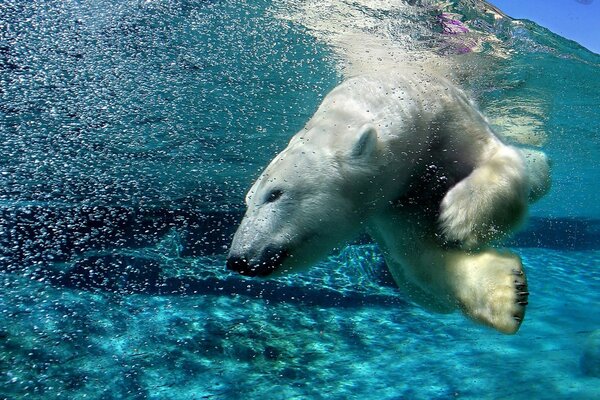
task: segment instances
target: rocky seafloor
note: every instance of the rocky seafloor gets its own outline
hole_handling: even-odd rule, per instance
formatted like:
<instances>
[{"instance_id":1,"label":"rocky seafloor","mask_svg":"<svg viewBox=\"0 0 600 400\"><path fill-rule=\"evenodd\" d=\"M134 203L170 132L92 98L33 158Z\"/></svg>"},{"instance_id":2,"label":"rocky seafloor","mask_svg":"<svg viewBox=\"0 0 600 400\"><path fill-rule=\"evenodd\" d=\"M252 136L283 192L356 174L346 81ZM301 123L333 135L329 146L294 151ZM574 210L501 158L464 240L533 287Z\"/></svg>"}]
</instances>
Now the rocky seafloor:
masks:
<instances>
[{"instance_id":1,"label":"rocky seafloor","mask_svg":"<svg viewBox=\"0 0 600 400\"><path fill-rule=\"evenodd\" d=\"M126 272L76 280L77 263L70 265L69 276L58 262L53 273L41 273L36 268L0 273L0 399L226 399L251 398L288 399L455 399L594 399L600 392L600 379L581 365L586 341L600 325L600 275L596 269L600 258L598 250L562 251L534 248L519 248L529 275L531 297L526 319L517 336L506 336L468 322L460 314L433 315L405 301L388 282L379 253L369 244L350 246L306 274L290 276L277 280L252 280L225 273L222 257L170 257L164 242L152 248L97 254L79 262L84 266L99 265Z\"/></svg>"}]
</instances>

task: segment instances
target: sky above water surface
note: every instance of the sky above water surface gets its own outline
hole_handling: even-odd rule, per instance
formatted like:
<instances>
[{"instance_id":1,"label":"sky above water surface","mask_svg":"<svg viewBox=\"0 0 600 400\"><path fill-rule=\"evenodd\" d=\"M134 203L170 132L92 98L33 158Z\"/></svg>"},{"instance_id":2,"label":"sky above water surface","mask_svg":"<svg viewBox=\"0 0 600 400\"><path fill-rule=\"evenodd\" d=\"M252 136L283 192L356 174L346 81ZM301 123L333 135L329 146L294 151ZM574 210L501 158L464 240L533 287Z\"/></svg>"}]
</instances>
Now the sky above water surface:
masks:
<instances>
[{"instance_id":1,"label":"sky above water surface","mask_svg":"<svg viewBox=\"0 0 600 400\"><path fill-rule=\"evenodd\" d=\"M577 42L595 53L600 54L600 0L488 0L510 16L519 19L529 19L559 35Z\"/></svg>"}]
</instances>

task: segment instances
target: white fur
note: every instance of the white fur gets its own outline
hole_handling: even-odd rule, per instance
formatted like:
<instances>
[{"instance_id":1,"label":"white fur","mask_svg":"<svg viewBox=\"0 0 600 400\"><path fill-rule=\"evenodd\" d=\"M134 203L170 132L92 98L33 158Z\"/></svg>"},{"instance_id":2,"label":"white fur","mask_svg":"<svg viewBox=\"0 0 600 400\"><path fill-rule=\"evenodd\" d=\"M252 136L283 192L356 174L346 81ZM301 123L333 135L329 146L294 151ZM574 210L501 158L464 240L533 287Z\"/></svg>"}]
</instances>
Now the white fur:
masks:
<instances>
[{"instance_id":1,"label":"white fur","mask_svg":"<svg viewBox=\"0 0 600 400\"><path fill-rule=\"evenodd\" d=\"M248 210L234 238L230 254L256 264L263 262L270 249L282 249L290 255L276 272L281 273L305 268L366 228L381 248L394 279L415 301L433 310L445 312L459 308L470 318L511 334L518 329L525 309L517 304L518 287L524 286L524 276L515 287L514 273L522 277L522 266L518 256L488 248L491 242L512 232L523 221L529 200L540 198L548 188L548 165L543 153L521 150L505 144L492 132L485 119L463 93L445 79L419 71L405 70L401 75L393 73L360 76L344 82L329 94L304 129L291 139L289 146L273 160L250 190L247 197ZM269 202L267 197L276 190L283 193L277 201Z\"/></svg>"},{"instance_id":2,"label":"white fur","mask_svg":"<svg viewBox=\"0 0 600 400\"><path fill-rule=\"evenodd\" d=\"M440 208L440 220L443 231L447 239L456 241L467 248L476 248L504 235L511 232L524 219L528 197L528 177L523 159L516 149L506 146L502 146L473 170L470 175L457 184L445 195Z\"/></svg>"}]
</instances>

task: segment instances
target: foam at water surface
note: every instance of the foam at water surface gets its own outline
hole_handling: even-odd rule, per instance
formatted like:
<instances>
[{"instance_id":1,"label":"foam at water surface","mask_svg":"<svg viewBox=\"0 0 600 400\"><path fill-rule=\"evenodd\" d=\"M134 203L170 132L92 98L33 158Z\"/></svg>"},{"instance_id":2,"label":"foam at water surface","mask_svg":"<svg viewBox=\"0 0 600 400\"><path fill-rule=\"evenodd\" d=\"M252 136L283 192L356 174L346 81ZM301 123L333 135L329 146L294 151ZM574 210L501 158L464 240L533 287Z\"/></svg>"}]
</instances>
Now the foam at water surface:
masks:
<instances>
[{"instance_id":1,"label":"foam at water surface","mask_svg":"<svg viewBox=\"0 0 600 400\"><path fill-rule=\"evenodd\" d=\"M497 399L592 399L600 392L600 381L579 367L587 337L600 328L599 222L597 106L600 102L600 57L531 23L511 20L489 5L475 1L360 1L356 2L222 1L25 1L8 0L0 10L0 84L0 371L0 398L150 398L155 399L236 398ZM516 337L506 337L468 323L457 315L432 315L407 302L391 285L376 247L358 240L306 274L269 281L246 280L224 271L224 253L243 209L243 194L263 166L307 120L322 97L343 77L371 67L385 69L397 63L433 64L472 94L495 127L509 139L543 147L553 160L553 188L549 196L533 208L529 225L508 244L518 250L528 271L531 296L525 323Z\"/></svg>"}]
</instances>

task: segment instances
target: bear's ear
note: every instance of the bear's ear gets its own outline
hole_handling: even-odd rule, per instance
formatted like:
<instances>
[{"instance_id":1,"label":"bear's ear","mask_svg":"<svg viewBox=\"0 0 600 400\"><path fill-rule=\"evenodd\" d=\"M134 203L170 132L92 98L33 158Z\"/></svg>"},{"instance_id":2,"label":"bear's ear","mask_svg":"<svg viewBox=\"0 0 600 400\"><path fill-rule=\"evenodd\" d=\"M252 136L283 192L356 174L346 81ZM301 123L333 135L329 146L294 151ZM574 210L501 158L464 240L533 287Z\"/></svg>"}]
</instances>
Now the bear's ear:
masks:
<instances>
[{"instance_id":1,"label":"bear's ear","mask_svg":"<svg viewBox=\"0 0 600 400\"><path fill-rule=\"evenodd\" d=\"M351 150L351 156L354 158L361 158L369 156L375 150L377 142L377 133L376 129L373 125L369 124L364 124L359 130L354 143Z\"/></svg>"}]
</instances>

